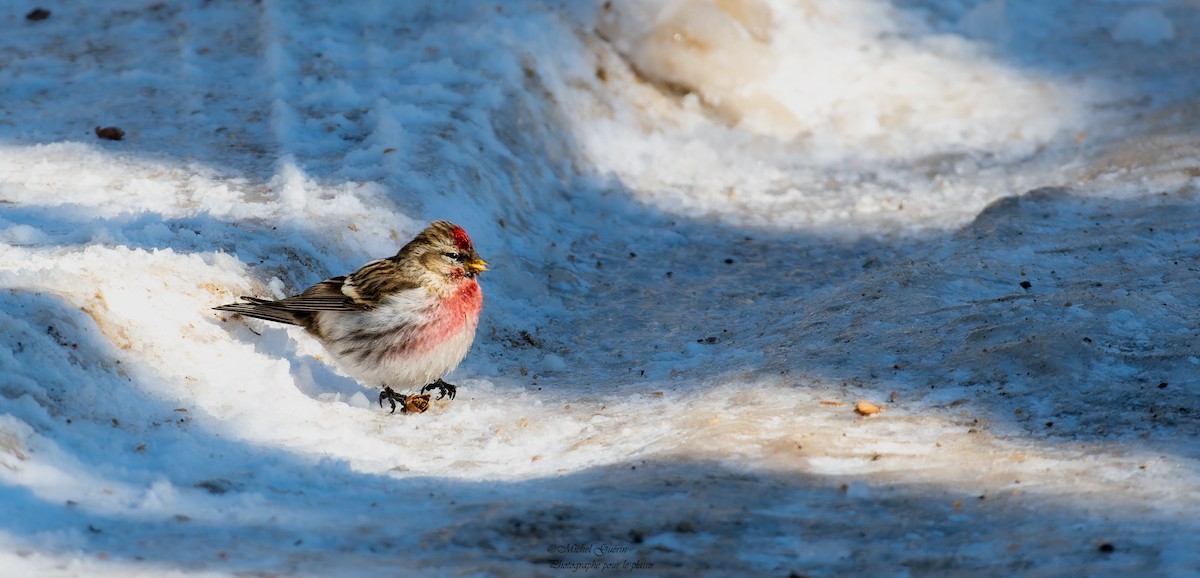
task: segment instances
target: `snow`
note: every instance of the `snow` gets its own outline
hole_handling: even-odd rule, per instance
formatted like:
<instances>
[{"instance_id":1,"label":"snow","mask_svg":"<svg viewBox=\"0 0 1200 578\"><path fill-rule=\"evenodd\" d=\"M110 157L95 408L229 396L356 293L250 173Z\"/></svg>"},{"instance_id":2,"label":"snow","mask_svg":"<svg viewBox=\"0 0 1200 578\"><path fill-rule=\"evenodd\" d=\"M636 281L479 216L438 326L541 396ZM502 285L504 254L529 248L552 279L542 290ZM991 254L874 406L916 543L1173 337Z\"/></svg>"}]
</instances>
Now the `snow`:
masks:
<instances>
[{"instance_id":1,"label":"snow","mask_svg":"<svg viewBox=\"0 0 1200 578\"><path fill-rule=\"evenodd\" d=\"M1114 39L1120 42L1136 42L1151 46L1157 45L1172 40L1175 34L1172 21L1157 8L1143 7L1130 10L1121 16L1112 34Z\"/></svg>"},{"instance_id":2,"label":"snow","mask_svg":"<svg viewBox=\"0 0 1200 578\"><path fill-rule=\"evenodd\" d=\"M0 42L0 425L0 565L8 576L396 576L401 575L548 576L608 570L638 575L1188 575L1200 572L1195 509L1200 503L1200 346L1200 232L1197 39L1200 16L1185 1L1072 3L849 0L835 3L735 0L544 2L90 2L57 0L40 22L11 7ZM428 221L446 218L465 227L493 269L481 277L486 301L475 349L449 378L460 392L420 415L389 415L374 390L343 375L304 331L212 312L241 295L282 296L395 251ZM125 140L98 140L94 126L121 126ZM854 414L859 399L884 408L873 418Z\"/></svg>"}]
</instances>

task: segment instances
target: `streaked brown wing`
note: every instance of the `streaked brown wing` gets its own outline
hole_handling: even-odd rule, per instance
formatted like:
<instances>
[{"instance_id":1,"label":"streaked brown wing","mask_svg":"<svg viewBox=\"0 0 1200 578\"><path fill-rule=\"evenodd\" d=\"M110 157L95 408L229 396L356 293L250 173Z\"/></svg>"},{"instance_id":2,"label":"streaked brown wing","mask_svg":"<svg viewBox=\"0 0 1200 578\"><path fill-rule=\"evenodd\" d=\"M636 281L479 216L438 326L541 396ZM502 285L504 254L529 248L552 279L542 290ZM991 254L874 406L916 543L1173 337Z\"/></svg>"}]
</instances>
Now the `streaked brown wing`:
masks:
<instances>
[{"instance_id":1,"label":"streaked brown wing","mask_svg":"<svg viewBox=\"0 0 1200 578\"><path fill-rule=\"evenodd\" d=\"M319 332L314 324L317 319L316 313L322 311L357 311L370 308L370 306L356 301L341 291L345 278L341 276L322 281L298 295L279 300L272 300L243 296L243 302L224 305L215 308L216 310L233 312L252 317L278 322L302 326L315 332Z\"/></svg>"},{"instance_id":2,"label":"streaked brown wing","mask_svg":"<svg viewBox=\"0 0 1200 578\"><path fill-rule=\"evenodd\" d=\"M361 308L368 308L377 305L386 297L403 291L419 287L418 283L404 278L399 263L393 258L371 261L343 280L336 290ZM320 284L310 289L316 289Z\"/></svg>"},{"instance_id":3,"label":"streaked brown wing","mask_svg":"<svg viewBox=\"0 0 1200 578\"><path fill-rule=\"evenodd\" d=\"M335 277L313 285L300 294L278 300L244 297L243 302L221 306L214 309L239 313L268 320L299 325L312 329L315 318L314 313L322 311L358 311L370 309L380 303L389 295L419 287L417 283L403 278L399 264L393 259L381 259L367 264L351 275Z\"/></svg>"},{"instance_id":4,"label":"streaked brown wing","mask_svg":"<svg viewBox=\"0 0 1200 578\"><path fill-rule=\"evenodd\" d=\"M263 306L299 312L304 311L351 311L367 309L371 306L357 301L341 291L347 276L339 276L317 283L298 295L279 300L259 303Z\"/></svg>"}]
</instances>

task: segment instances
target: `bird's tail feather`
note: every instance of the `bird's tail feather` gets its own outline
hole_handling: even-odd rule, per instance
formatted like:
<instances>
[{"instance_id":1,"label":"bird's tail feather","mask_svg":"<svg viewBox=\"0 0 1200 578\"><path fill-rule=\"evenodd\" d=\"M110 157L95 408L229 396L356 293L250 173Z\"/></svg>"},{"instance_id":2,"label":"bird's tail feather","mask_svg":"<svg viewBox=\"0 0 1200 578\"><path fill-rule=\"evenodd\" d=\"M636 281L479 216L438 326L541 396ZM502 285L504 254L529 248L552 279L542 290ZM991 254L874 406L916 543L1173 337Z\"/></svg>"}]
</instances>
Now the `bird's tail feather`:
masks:
<instances>
[{"instance_id":1,"label":"bird's tail feather","mask_svg":"<svg viewBox=\"0 0 1200 578\"><path fill-rule=\"evenodd\" d=\"M265 299L243 296L243 302L228 304L213 308L216 310L232 312L251 317L294 325L303 325L302 321L292 312L282 308L272 306L273 302Z\"/></svg>"}]
</instances>

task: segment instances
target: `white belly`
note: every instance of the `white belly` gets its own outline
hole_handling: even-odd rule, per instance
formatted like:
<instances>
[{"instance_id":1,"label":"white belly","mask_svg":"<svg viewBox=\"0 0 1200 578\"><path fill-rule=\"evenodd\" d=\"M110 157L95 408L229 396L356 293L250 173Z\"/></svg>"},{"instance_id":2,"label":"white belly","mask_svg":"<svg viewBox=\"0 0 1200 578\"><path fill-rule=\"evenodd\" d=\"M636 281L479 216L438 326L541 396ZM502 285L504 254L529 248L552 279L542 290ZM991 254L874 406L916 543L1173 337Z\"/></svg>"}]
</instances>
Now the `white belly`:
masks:
<instances>
[{"instance_id":1,"label":"white belly","mask_svg":"<svg viewBox=\"0 0 1200 578\"><path fill-rule=\"evenodd\" d=\"M389 386L397 390L421 387L437 380L457 367L465 357L472 345L477 323L468 322L461 330L447 339L425 351L405 351L403 345L396 345L372 360L361 362L355 357L345 360L338 358L339 364L365 385L378 387Z\"/></svg>"},{"instance_id":2,"label":"white belly","mask_svg":"<svg viewBox=\"0 0 1200 578\"><path fill-rule=\"evenodd\" d=\"M465 315L442 308L438 302L426 298L421 302L389 303L372 311L358 312L325 311L321 313L322 342L339 366L367 387L391 387L398 390L420 387L435 381L451 371L462 361L471 347L478 322L478 316Z\"/></svg>"}]
</instances>

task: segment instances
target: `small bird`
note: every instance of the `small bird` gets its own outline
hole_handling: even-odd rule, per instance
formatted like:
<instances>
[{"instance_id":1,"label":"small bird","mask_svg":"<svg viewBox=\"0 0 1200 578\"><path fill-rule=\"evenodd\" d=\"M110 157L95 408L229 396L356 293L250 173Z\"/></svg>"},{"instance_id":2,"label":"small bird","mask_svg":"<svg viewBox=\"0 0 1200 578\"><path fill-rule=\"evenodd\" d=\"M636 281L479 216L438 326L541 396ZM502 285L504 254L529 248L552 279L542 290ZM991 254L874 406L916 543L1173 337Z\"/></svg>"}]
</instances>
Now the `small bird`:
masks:
<instances>
[{"instance_id":1,"label":"small bird","mask_svg":"<svg viewBox=\"0 0 1200 578\"><path fill-rule=\"evenodd\" d=\"M243 301L214 308L261 319L301 326L318 338L337 363L359 381L382 387L378 402L390 401L393 414L399 401L402 411L424 411L429 400L426 391L439 390L438 399L456 397L457 387L441 379L461 362L472 345L482 307L482 292L476 277L489 266L478 254L468 234L460 227L448 221L434 221L394 256L367 263L350 275L327 279L294 296L276 300L242 296ZM419 394L405 395L393 390L422 387Z\"/></svg>"}]
</instances>

